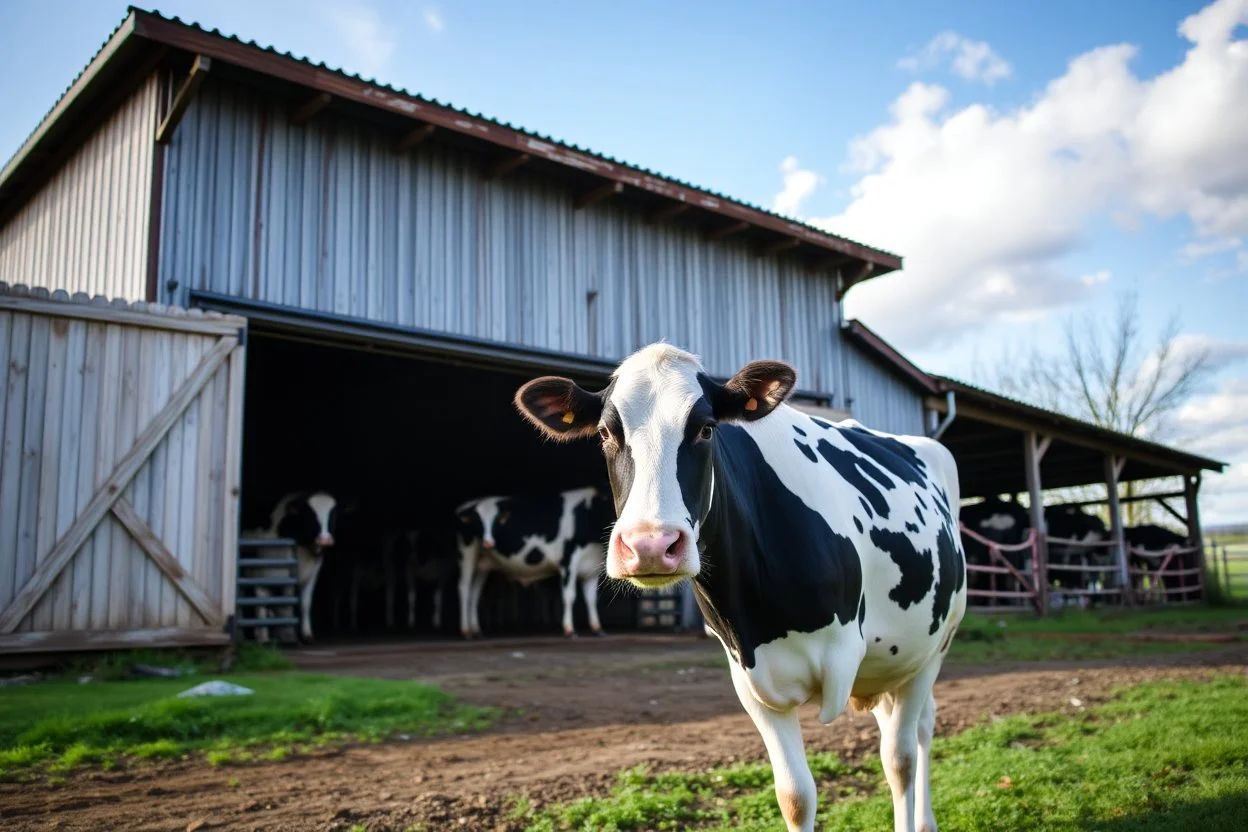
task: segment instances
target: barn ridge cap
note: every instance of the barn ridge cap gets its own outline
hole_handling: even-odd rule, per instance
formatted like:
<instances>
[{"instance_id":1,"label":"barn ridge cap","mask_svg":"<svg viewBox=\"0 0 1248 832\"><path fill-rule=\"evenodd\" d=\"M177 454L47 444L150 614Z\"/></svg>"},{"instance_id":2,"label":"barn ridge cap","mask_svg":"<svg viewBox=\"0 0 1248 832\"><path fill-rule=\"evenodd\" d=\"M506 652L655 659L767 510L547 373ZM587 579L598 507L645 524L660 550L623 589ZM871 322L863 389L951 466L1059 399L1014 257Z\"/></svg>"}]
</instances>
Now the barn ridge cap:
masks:
<instances>
[{"instance_id":1,"label":"barn ridge cap","mask_svg":"<svg viewBox=\"0 0 1248 832\"><path fill-rule=\"evenodd\" d=\"M721 217L719 227L706 230L710 241L743 228L750 232L759 256L780 256L785 252L806 253L811 268L836 276L838 298L854 284L903 268L901 256L862 244L741 200L575 145L399 88L190 22L131 6L125 18L0 172L0 228L59 167L68 151L80 144L90 129L120 103L120 93L129 91L174 54L205 57L236 70L267 77L355 107L367 107L409 122L408 134L428 127L419 139L439 131L514 155L500 163L524 164L532 159L571 175L600 183L578 197L578 207L624 191L643 196L651 221L662 221L693 209L705 217Z\"/></svg>"}]
</instances>

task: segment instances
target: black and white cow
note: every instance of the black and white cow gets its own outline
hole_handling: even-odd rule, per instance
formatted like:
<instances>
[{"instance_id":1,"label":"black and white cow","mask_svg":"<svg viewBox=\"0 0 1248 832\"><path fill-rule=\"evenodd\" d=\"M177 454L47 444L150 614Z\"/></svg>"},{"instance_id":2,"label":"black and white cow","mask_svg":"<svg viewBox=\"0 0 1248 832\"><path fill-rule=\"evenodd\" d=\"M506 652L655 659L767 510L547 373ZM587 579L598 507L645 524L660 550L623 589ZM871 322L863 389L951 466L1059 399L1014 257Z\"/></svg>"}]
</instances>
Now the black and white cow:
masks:
<instances>
[{"instance_id":1,"label":"black and white cow","mask_svg":"<svg viewBox=\"0 0 1248 832\"><path fill-rule=\"evenodd\" d=\"M1173 548L1189 548L1188 538L1154 523L1123 528L1124 540L1131 552L1128 561L1133 568L1145 568L1155 571L1161 564L1169 550ZM1171 558L1161 579L1162 585L1167 590L1196 585L1196 576L1182 578L1169 572L1173 570L1182 570L1196 567L1200 563L1194 553L1182 552ZM1197 594L1194 590L1190 593L1174 593L1165 600L1194 600ZM1134 588L1138 590L1142 588L1142 579L1136 576L1132 582Z\"/></svg>"},{"instance_id":2,"label":"black and white cow","mask_svg":"<svg viewBox=\"0 0 1248 832\"><path fill-rule=\"evenodd\" d=\"M464 503L455 511L459 527L460 574L459 585L461 632L467 639L480 635L478 608L482 589L489 573L496 570L524 586L553 575L560 575L562 592L562 624L565 635L574 636L573 608L579 583L593 633L602 634L597 608L597 583L605 559L604 533L611 520L611 503L602 490L594 486L554 493L537 495L484 497Z\"/></svg>"},{"instance_id":3,"label":"black and white cow","mask_svg":"<svg viewBox=\"0 0 1248 832\"><path fill-rule=\"evenodd\" d=\"M998 498L992 497L961 508L959 514L961 523L973 532L993 542L1005 545L1013 545L1023 543L1031 526L1028 510L1017 502L1003 501ZM988 547L968 535L961 535L967 564L992 565ZM1001 553L1014 567L1024 571L1029 567L1027 552L1023 550L1006 550ZM991 574L972 572L968 580L968 588L978 590L989 590L992 586ZM997 589L1009 589L1002 580L997 582Z\"/></svg>"},{"instance_id":4,"label":"black and white cow","mask_svg":"<svg viewBox=\"0 0 1248 832\"><path fill-rule=\"evenodd\" d=\"M1115 563L1115 553L1112 547L1101 544L1109 540L1109 532L1102 518L1084 511L1079 505L1058 504L1045 507L1045 524L1049 540L1047 547L1050 567L1059 565L1112 567ZM1051 568L1049 581L1063 588L1081 590L1090 589L1097 590L1116 586L1120 583L1117 571L1092 572ZM1076 544L1060 543L1056 540L1073 540Z\"/></svg>"},{"instance_id":5,"label":"black and white cow","mask_svg":"<svg viewBox=\"0 0 1248 832\"><path fill-rule=\"evenodd\" d=\"M831 722L849 705L873 711L881 729L881 753L892 794L896 830L936 830L929 792L930 747L936 711L931 689L966 606L965 565L954 514L961 500L956 464L947 449L926 437L893 437L865 429L855 422L829 423L784 405L796 381L794 369L780 362L752 361L723 386L709 379L696 357L666 344L654 344L625 359L603 392L589 393L570 380L550 377L533 380L516 392L516 407L536 426L553 439L600 436L619 517L610 535L607 576L643 587L663 587L691 578L709 630L725 647L737 696L759 730L772 761L778 802L789 830L814 830L817 791L805 757L796 708L805 702L819 702L821 722Z\"/></svg>"},{"instance_id":6,"label":"black and white cow","mask_svg":"<svg viewBox=\"0 0 1248 832\"><path fill-rule=\"evenodd\" d=\"M248 536L294 539L297 564L297 586L301 604L300 633L304 640L311 641L313 637L311 622L312 601L316 583L327 550L335 545L334 533L338 523L339 507L336 499L328 492L290 493L281 498L270 514L270 525ZM267 576L284 575L281 571L262 569L261 573ZM268 590L257 587L257 595L269 595ZM265 614L262 607L259 613L262 618ZM263 633L262 640L267 640L267 633Z\"/></svg>"}]
</instances>

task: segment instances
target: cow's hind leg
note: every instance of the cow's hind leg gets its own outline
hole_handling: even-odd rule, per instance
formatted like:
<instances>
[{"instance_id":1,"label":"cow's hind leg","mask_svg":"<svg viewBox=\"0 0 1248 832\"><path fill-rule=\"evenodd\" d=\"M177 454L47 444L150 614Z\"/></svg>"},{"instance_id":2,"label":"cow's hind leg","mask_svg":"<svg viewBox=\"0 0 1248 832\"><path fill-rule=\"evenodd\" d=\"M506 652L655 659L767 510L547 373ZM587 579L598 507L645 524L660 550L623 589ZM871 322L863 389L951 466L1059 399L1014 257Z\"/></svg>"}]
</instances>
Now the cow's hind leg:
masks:
<instances>
[{"instance_id":1,"label":"cow's hind leg","mask_svg":"<svg viewBox=\"0 0 1248 832\"><path fill-rule=\"evenodd\" d=\"M576 564L574 560L560 577L562 584L562 628L565 636L571 638L576 636L573 621L573 615L576 596L577 576Z\"/></svg>"},{"instance_id":2,"label":"cow's hind leg","mask_svg":"<svg viewBox=\"0 0 1248 832\"><path fill-rule=\"evenodd\" d=\"M581 593L586 605L591 630L597 635L603 635L602 627L597 608L598 578L596 573L581 579Z\"/></svg>"},{"instance_id":3,"label":"cow's hind leg","mask_svg":"<svg viewBox=\"0 0 1248 832\"><path fill-rule=\"evenodd\" d=\"M916 832L916 805L921 794L922 802L918 804L918 816L923 819L923 825L917 828L923 832L937 832L930 804L930 790L927 782L918 788L918 780L928 781L928 773L931 729L934 725L934 708L931 691L940 667L939 657L925 667L906 685L881 700L873 710L881 732L881 761L892 793L895 832ZM926 733L920 729L926 712L930 712ZM922 736L927 742L919 744Z\"/></svg>"},{"instance_id":4,"label":"cow's hind leg","mask_svg":"<svg viewBox=\"0 0 1248 832\"><path fill-rule=\"evenodd\" d=\"M780 712L766 707L753 696L744 670L735 662L730 660L733 684L742 705L754 723L764 742L773 770L775 792L788 832L814 832L817 801L815 782L807 764L797 711Z\"/></svg>"}]
</instances>

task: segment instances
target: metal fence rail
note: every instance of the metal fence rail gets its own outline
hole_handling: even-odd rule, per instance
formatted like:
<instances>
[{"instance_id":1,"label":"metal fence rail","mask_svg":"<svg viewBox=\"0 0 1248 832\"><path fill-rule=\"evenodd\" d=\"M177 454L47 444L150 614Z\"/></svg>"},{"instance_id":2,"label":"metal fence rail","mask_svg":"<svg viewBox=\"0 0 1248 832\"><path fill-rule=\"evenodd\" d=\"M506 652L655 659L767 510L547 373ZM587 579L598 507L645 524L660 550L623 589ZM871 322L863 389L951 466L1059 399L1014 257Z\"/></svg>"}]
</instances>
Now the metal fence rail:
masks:
<instances>
[{"instance_id":1,"label":"metal fence rail","mask_svg":"<svg viewBox=\"0 0 1248 832\"><path fill-rule=\"evenodd\" d=\"M298 562L294 555L295 540L282 538L252 538L239 540L239 551L236 602L237 610L234 622L236 638L249 638L266 643L271 639L271 627L290 634L284 640L294 640L294 630L301 621L301 603L297 589L298 581Z\"/></svg>"}]
</instances>

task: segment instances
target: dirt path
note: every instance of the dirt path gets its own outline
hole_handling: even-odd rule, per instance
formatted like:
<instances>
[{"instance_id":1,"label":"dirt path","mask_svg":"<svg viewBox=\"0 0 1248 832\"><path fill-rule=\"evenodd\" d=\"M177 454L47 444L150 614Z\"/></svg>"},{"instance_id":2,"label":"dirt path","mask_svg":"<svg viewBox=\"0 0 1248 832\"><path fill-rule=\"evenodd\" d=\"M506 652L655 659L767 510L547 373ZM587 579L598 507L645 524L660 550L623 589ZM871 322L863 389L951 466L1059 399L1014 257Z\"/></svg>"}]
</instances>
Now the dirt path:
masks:
<instances>
[{"instance_id":1,"label":"dirt path","mask_svg":"<svg viewBox=\"0 0 1248 832\"><path fill-rule=\"evenodd\" d=\"M718 648L702 640L612 640L605 642L506 644L471 651L419 652L402 648L344 651L310 651L299 658L301 667L352 674L428 680L471 702L523 709L486 734L438 741L421 741L357 748L309 759L217 769L182 763L121 772L78 775L62 786L0 784L0 829L127 830L183 830L202 820L204 829L285 830L348 829L357 823L370 830L437 829L508 830L506 811L510 798L523 793L535 806L605 792L619 769L644 762L657 768L702 769L737 760L763 760L762 743L734 698ZM1104 701L1115 686L1162 678L1204 678L1212 673L1248 671L1248 646L1242 643L1214 651L1158 656L1115 664L1092 662L1009 666L949 666L937 686L938 733L954 733L990 715L1074 708L1072 697L1085 706ZM830 726L818 726L811 710L804 714L808 750L832 750L851 760L874 752L879 738L871 716L843 717Z\"/></svg>"}]
</instances>

